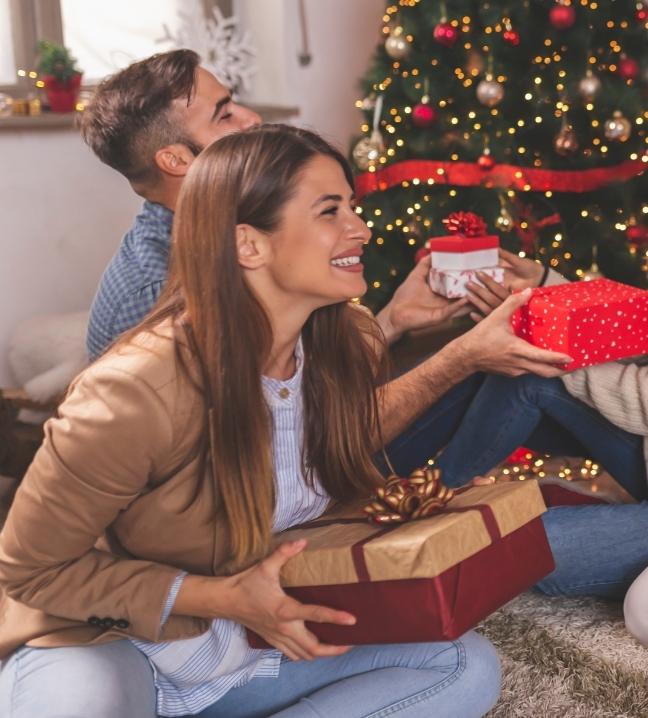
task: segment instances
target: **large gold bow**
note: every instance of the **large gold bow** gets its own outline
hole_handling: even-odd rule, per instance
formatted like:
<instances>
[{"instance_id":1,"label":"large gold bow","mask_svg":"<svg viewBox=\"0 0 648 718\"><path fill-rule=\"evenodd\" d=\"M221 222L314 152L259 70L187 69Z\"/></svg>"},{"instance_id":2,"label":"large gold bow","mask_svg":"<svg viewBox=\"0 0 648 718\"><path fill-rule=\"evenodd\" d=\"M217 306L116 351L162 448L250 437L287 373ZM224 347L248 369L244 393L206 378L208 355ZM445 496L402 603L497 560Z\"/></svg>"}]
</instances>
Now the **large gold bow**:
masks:
<instances>
[{"instance_id":1,"label":"large gold bow","mask_svg":"<svg viewBox=\"0 0 648 718\"><path fill-rule=\"evenodd\" d=\"M453 498L455 492L441 483L441 473L439 469L426 468L413 471L408 479L393 475L389 477L384 486L378 488L370 503L364 507L364 511L370 520L376 523L398 523L427 517L437 512Z\"/></svg>"}]
</instances>

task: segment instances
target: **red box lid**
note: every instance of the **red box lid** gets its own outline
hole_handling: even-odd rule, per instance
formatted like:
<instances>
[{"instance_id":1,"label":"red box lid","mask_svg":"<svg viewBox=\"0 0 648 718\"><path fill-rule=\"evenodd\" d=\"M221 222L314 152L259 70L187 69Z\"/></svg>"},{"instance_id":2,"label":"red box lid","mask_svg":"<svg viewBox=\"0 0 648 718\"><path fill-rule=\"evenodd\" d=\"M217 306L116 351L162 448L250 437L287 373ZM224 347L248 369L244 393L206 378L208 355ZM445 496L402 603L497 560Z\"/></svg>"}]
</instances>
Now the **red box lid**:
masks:
<instances>
[{"instance_id":1,"label":"red box lid","mask_svg":"<svg viewBox=\"0 0 648 718\"><path fill-rule=\"evenodd\" d=\"M444 252L463 253L495 248L499 248L499 237L495 235L491 235L479 237L462 237L453 235L448 236L432 238L426 243L431 252Z\"/></svg>"}]
</instances>

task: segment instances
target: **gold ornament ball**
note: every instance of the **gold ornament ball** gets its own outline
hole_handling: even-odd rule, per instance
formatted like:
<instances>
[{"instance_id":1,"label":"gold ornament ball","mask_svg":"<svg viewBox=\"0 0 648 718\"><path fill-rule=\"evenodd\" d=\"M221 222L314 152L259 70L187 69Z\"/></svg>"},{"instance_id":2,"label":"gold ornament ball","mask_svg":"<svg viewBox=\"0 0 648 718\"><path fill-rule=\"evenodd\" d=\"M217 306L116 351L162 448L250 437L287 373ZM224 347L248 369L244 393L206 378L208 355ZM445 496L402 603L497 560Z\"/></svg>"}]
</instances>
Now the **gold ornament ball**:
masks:
<instances>
[{"instance_id":1,"label":"gold ornament ball","mask_svg":"<svg viewBox=\"0 0 648 718\"><path fill-rule=\"evenodd\" d=\"M352 155L355 163L360 170L365 171L378 161L384 150L384 143L381 135L379 131L375 130L370 137L364 137L356 144L353 150Z\"/></svg>"},{"instance_id":2,"label":"gold ornament ball","mask_svg":"<svg viewBox=\"0 0 648 718\"><path fill-rule=\"evenodd\" d=\"M489 107L493 107L500 103L504 96L504 89L501 83L493 80L481 80L476 89L477 98L482 105Z\"/></svg>"},{"instance_id":3,"label":"gold ornament ball","mask_svg":"<svg viewBox=\"0 0 648 718\"><path fill-rule=\"evenodd\" d=\"M581 79L578 85L578 91L582 99L586 102L592 102L600 92L601 88L601 80L590 72L589 72L585 77Z\"/></svg>"},{"instance_id":4,"label":"gold ornament ball","mask_svg":"<svg viewBox=\"0 0 648 718\"><path fill-rule=\"evenodd\" d=\"M631 124L629 120L623 116L620 111L616 111L613 115L613 117L605 122L604 129L604 134L607 140L618 142L624 142L628 140L631 134Z\"/></svg>"},{"instance_id":5,"label":"gold ornament ball","mask_svg":"<svg viewBox=\"0 0 648 718\"><path fill-rule=\"evenodd\" d=\"M561 156L573 156L578 152L579 146L577 135L571 126L565 125L559 132L554 139L553 145L556 153Z\"/></svg>"},{"instance_id":6,"label":"gold ornament ball","mask_svg":"<svg viewBox=\"0 0 648 718\"><path fill-rule=\"evenodd\" d=\"M409 54L411 50L411 44L403 34L403 29L399 27L392 32L385 42L385 50L390 57L395 60L400 60L406 58Z\"/></svg>"}]
</instances>

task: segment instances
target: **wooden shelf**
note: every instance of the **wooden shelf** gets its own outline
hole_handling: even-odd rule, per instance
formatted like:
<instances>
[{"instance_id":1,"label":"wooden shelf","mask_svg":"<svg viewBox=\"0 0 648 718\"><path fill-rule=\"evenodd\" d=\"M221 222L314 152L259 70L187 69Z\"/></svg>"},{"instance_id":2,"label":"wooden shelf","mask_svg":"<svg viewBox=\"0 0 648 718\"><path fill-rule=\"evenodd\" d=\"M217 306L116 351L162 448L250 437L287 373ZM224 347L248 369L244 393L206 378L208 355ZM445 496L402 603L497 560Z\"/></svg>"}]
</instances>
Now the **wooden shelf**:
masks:
<instances>
[{"instance_id":1,"label":"wooden shelf","mask_svg":"<svg viewBox=\"0 0 648 718\"><path fill-rule=\"evenodd\" d=\"M76 129L78 120L78 112L65 113L44 112L39 116L25 116L13 115L6 118L0 118L0 130L36 130L59 129ZM261 115L265 122L282 122L299 114L299 108L295 107L272 105L260 105L252 104L248 107Z\"/></svg>"}]
</instances>

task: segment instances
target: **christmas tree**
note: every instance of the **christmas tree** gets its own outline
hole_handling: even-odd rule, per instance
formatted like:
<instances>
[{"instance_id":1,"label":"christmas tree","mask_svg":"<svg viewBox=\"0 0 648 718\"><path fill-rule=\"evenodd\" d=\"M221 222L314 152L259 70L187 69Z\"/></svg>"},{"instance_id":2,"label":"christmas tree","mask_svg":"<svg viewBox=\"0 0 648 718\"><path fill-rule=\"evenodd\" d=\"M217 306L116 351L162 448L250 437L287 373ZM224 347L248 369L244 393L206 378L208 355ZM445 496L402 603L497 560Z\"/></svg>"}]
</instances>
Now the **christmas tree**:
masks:
<instances>
[{"instance_id":1,"label":"christmas tree","mask_svg":"<svg viewBox=\"0 0 648 718\"><path fill-rule=\"evenodd\" d=\"M356 104L364 113L363 136L355 139L352 154L357 170L358 210L373 230L373 240L365 255L369 290L365 301L376 309L383 305L414 264L416 253L430 237L448 234L442 222L451 212L470 210L482 216L506 248L543 261L571 279L592 278L599 272L610 278L644 287L648 270L648 112L648 0L481 0L398 0L387 6L383 19L383 37L363 84L364 98Z\"/></svg>"}]
</instances>

